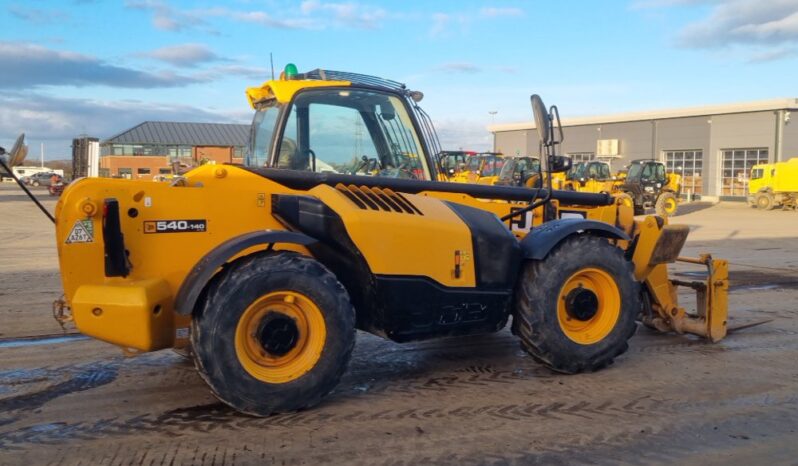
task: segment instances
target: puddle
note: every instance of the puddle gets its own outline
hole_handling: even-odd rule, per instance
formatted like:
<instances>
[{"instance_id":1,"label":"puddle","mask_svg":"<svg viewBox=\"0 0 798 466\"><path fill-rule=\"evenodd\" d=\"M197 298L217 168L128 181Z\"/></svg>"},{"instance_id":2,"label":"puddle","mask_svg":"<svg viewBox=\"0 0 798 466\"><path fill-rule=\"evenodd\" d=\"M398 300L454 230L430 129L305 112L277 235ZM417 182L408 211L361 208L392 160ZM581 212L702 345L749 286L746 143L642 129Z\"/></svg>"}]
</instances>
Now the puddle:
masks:
<instances>
[{"instance_id":1,"label":"puddle","mask_svg":"<svg viewBox=\"0 0 798 466\"><path fill-rule=\"evenodd\" d=\"M28 338L16 338L0 340L0 349L5 348L13 348L46 345L66 343L89 340L90 338L86 336L78 334L74 334L72 335L48 336L44 337Z\"/></svg>"}]
</instances>

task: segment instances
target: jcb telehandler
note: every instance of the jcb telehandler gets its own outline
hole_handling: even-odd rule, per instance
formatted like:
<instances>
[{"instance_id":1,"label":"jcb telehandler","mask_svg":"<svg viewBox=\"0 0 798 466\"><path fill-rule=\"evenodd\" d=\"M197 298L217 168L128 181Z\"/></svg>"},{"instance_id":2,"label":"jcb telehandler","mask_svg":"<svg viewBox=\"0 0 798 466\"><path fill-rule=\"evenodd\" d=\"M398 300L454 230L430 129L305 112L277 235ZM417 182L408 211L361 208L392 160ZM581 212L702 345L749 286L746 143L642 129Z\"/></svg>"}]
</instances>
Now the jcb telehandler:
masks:
<instances>
[{"instance_id":1,"label":"jcb telehandler","mask_svg":"<svg viewBox=\"0 0 798 466\"><path fill-rule=\"evenodd\" d=\"M563 189L582 192L603 193L611 193L615 191L616 183L616 178L611 174L610 165L606 162L594 160L575 163L566 174L565 181Z\"/></svg>"},{"instance_id":2,"label":"jcb telehandler","mask_svg":"<svg viewBox=\"0 0 798 466\"><path fill-rule=\"evenodd\" d=\"M56 308L59 320L73 319L81 333L118 345L130 353L191 347L196 368L218 399L243 412L262 415L312 406L335 387L347 366L358 328L398 342L500 331L509 320L524 349L544 365L563 373L589 372L605 367L626 350L638 319L659 330L692 333L717 342L726 335L727 263L707 256L691 260L710 269L705 283L670 281L666 264L676 260L689 231L686 226L672 225L654 216L635 222L632 210L609 195L436 181L435 155L440 151L433 125L418 104L423 95L395 82L357 74L317 70L299 75L290 65L280 78L246 91L255 113L246 165L203 165L168 183L110 179L80 179L66 188L56 208L58 250L65 297ZM531 98L545 152L540 156L548 172L561 171L568 165L554 151L562 138L555 106L548 111L537 96ZM675 301L680 284L698 289L697 315L689 314ZM369 175L344 174L362 158L379 160ZM366 128L367 140L354 145L355 125Z\"/></svg>"},{"instance_id":3,"label":"jcb telehandler","mask_svg":"<svg viewBox=\"0 0 798 466\"><path fill-rule=\"evenodd\" d=\"M653 207L658 216L667 217L675 215L678 208L678 200L681 193L681 176L675 173L667 174L665 164L653 160L644 159L632 161L627 168L626 174L618 184L617 190L628 195L633 201L636 215L644 214L646 208Z\"/></svg>"}]
</instances>

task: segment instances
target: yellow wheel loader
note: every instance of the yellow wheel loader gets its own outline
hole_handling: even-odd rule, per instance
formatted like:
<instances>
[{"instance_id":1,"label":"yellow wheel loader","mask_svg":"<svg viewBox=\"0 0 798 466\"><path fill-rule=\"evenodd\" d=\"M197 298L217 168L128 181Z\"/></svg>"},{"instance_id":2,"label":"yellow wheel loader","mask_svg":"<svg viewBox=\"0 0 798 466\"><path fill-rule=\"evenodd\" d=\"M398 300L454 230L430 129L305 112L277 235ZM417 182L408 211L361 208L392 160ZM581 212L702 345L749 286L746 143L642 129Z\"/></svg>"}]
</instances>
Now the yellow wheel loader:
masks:
<instances>
[{"instance_id":1,"label":"yellow wheel loader","mask_svg":"<svg viewBox=\"0 0 798 466\"><path fill-rule=\"evenodd\" d=\"M689 232L687 226L671 225L657 216L634 221L632 209L608 195L517 187L439 182L436 159L440 149L432 122L418 104L423 95L392 81L351 73L317 70L301 74L289 65L282 77L246 91L255 113L249 152L243 165L204 165L166 183L96 178L80 179L67 187L56 206L56 237L65 298L55 305L59 321L73 320L82 333L118 346L130 354L168 348L191 349L199 373L219 400L242 412L263 416L313 406L336 386L350 359L357 328L397 342L498 332L512 320L512 331L529 354L555 371L571 374L603 369L625 351L639 321L658 330L697 334L716 342L726 335L727 264L706 255L694 260L709 269L706 282L680 282L669 278L667 264L676 260ZM545 153L540 155L547 175L568 169L570 160L555 154L562 137L556 106L548 110L535 95L532 104ZM700 298L694 315L677 303L677 286L695 287ZM370 167L350 174L364 156Z\"/></svg>"}]
</instances>

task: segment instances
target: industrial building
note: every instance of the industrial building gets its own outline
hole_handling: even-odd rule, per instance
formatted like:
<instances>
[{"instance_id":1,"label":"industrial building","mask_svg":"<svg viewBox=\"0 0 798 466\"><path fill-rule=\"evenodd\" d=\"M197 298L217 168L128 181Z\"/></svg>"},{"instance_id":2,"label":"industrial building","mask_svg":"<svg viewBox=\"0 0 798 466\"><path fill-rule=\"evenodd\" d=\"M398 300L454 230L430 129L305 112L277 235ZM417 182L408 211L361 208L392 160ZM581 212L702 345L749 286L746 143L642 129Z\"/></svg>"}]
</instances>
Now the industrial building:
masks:
<instances>
[{"instance_id":1,"label":"industrial building","mask_svg":"<svg viewBox=\"0 0 798 466\"><path fill-rule=\"evenodd\" d=\"M242 163L248 139L250 126L236 124L161 122L147 121L105 140L100 143L100 176L106 176L136 179L150 179L156 175L171 174L173 165L177 162L182 166L187 167L210 161L218 163Z\"/></svg>"},{"instance_id":2,"label":"industrial building","mask_svg":"<svg viewBox=\"0 0 798 466\"><path fill-rule=\"evenodd\" d=\"M683 193L706 199L744 199L751 167L758 163L781 161L798 156L798 122L791 122L791 118L798 109L798 98L785 98L765 101L575 118L567 118L562 121L564 136L561 153L572 157L574 161L598 159L608 161L615 172L633 159L655 159L664 162L670 172L680 173L683 177ZM494 135L494 150L510 155L538 155L539 138L533 121L523 123L490 125L489 129Z\"/></svg>"}]
</instances>

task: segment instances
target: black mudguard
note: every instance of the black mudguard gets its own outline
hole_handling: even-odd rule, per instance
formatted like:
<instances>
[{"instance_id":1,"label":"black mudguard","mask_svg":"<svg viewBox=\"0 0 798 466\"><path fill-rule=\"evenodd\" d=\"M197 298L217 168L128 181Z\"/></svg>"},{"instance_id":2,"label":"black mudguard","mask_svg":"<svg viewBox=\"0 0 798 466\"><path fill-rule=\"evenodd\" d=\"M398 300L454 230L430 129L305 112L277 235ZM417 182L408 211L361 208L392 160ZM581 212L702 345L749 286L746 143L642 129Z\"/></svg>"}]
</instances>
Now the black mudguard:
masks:
<instances>
[{"instance_id":1,"label":"black mudguard","mask_svg":"<svg viewBox=\"0 0 798 466\"><path fill-rule=\"evenodd\" d=\"M548 221L539 227L534 228L521 242L521 248L525 259L543 260L553 248L567 237L577 234L588 234L613 239L630 240L629 236L623 231L609 224L600 221L572 218Z\"/></svg>"},{"instance_id":2,"label":"black mudguard","mask_svg":"<svg viewBox=\"0 0 798 466\"><path fill-rule=\"evenodd\" d=\"M180 287L175 300L175 312L182 315L187 315L191 314L202 291L218 269L242 251L251 247L259 245L285 243L307 246L317 241L313 237L298 232L271 230L263 230L237 236L226 241L202 257L192 269Z\"/></svg>"}]
</instances>

